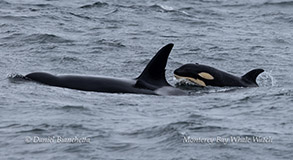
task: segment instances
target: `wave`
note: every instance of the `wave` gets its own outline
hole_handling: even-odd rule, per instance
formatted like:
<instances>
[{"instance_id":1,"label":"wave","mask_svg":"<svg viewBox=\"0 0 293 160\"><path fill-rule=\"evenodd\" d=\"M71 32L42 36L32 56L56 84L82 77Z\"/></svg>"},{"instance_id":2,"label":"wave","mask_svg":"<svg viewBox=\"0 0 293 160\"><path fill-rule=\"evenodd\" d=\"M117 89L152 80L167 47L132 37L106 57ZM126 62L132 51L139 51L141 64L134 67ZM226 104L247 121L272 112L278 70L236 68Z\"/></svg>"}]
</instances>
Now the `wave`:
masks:
<instances>
[{"instance_id":1,"label":"wave","mask_svg":"<svg viewBox=\"0 0 293 160\"><path fill-rule=\"evenodd\" d=\"M180 122L169 123L169 124L159 126L155 126L142 129L134 131L135 132L128 133L124 133L124 135L132 136L136 137L139 136L139 137L141 136L145 138L157 138L162 136L166 137L165 136L171 135L169 136L180 134L182 133L180 132L183 128L187 128L190 124L191 126L191 122L184 121L180 121Z\"/></svg>"},{"instance_id":2,"label":"wave","mask_svg":"<svg viewBox=\"0 0 293 160\"><path fill-rule=\"evenodd\" d=\"M289 97L293 97L293 90L291 89L282 89L282 90L278 92L280 93L276 93L270 96L274 97L282 96Z\"/></svg>"},{"instance_id":3,"label":"wave","mask_svg":"<svg viewBox=\"0 0 293 160\"><path fill-rule=\"evenodd\" d=\"M84 5L79 8L81 8L85 9L94 8L99 8L104 7L110 5L108 3L102 2L95 2L95 3L87 5Z\"/></svg>"},{"instance_id":4,"label":"wave","mask_svg":"<svg viewBox=\"0 0 293 160\"><path fill-rule=\"evenodd\" d=\"M216 126L200 126L196 127L190 127L189 129L194 131L201 132L214 132L226 130L230 130L228 128Z\"/></svg>"},{"instance_id":5,"label":"wave","mask_svg":"<svg viewBox=\"0 0 293 160\"><path fill-rule=\"evenodd\" d=\"M71 105L64 105L66 106L62 106L60 109L68 112L73 111L78 111L76 112L82 111L86 111L91 110L83 106Z\"/></svg>"},{"instance_id":6,"label":"wave","mask_svg":"<svg viewBox=\"0 0 293 160\"><path fill-rule=\"evenodd\" d=\"M293 1L284 1L280 2L265 2L264 5L278 6L283 7L289 7L293 5Z\"/></svg>"},{"instance_id":7,"label":"wave","mask_svg":"<svg viewBox=\"0 0 293 160\"><path fill-rule=\"evenodd\" d=\"M17 133L38 133L47 132L47 130L40 128L34 128L32 129L20 131Z\"/></svg>"},{"instance_id":8,"label":"wave","mask_svg":"<svg viewBox=\"0 0 293 160\"><path fill-rule=\"evenodd\" d=\"M203 133L212 132L212 133L216 132L229 130L229 128L221 127L222 126L207 125L203 124L207 117L204 117L200 115L190 115L187 120L174 122L168 124L158 125L138 130L128 133L123 133L122 132L123 136L128 136L131 138L148 139L153 141L157 144L159 144L165 146L171 146L178 145L179 142L182 142L183 138L189 135L189 133L198 132L205 132Z\"/></svg>"},{"instance_id":9,"label":"wave","mask_svg":"<svg viewBox=\"0 0 293 160\"><path fill-rule=\"evenodd\" d=\"M255 7L270 6L287 7L291 7L293 5L293 1L289 1L273 2L269 1L267 2L256 2L258 1L254 2L253 1L249 2L241 2L241 1L234 3L236 2L232 2L228 1L222 4L223 7L234 7L232 8L241 7Z\"/></svg>"},{"instance_id":10,"label":"wave","mask_svg":"<svg viewBox=\"0 0 293 160\"><path fill-rule=\"evenodd\" d=\"M173 7L165 5L155 4L153 5L147 7L149 8L157 11L161 11L168 12L175 11L175 9Z\"/></svg>"},{"instance_id":11,"label":"wave","mask_svg":"<svg viewBox=\"0 0 293 160\"><path fill-rule=\"evenodd\" d=\"M86 127L82 124L63 124L55 125L44 123L36 125L14 125L11 127L16 127L19 129L18 133L40 133L44 132L48 133L53 131L68 130L77 130L88 131L92 131L103 132L98 129L95 129L91 127ZM7 129L9 127L8 125Z\"/></svg>"},{"instance_id":12,"label":"wave","mask_svg":"<svg viewBox=\"0 0 293 160\"><path fill-rule=\"evenodd\" d=\"M104 45L113 47L117 47L121 48L122 47L126 47L126 46L117 40L112 40L100 39L102 40L98 40L94 43L101 45L101 44Z\"/></svg>"},{"instance_id":13,"label":"wave","mask_svg":"<svg viewBox=\"0 0 293 160\"><path fill-rule=\"evenodd\" d=\"M3 0L0 0L0 4L2 8L3 5L10 5L10 3Z\"/></svg>"},{"instance_id":14,"label":"wave","mask_svg":"<svg viewBox=\"0 0 293 160\"><path fill-rule=\"evenodd\" d=\"M28 5L42 8L51 8L56 7L50 4L30 4Z\"/></svg>"},{"instance_id":15,"label":"wave","mask_svg":"<svg viewBox=\"0 0 293 160\"><path fill-rule=\"evenodd\" d=\"M232 4L224 4L221 6L226 7L231 7L235 8L238 7L242 7L249 6L249 4L247 3L234 3Z\"/></svg>"},{"instance_id":16,"label":"wave","mask_svg":"<svg viewBox=\"0 0 293 160\"><path fill-rule=\"evenodd\" d=\"M0 129L8 128L15 127L19 126L19 124L10 124L6 126L0 126Z\"/></svg>"},{"instance_id":17,"label":"wave","mask_svg":"<svg viewBox=\"0 0 293 160\"><path fill-rule=\"evenodd\" d=\"M130 133L126 133L126 135L135 136L142 136L146 138L156 138L162 136L170 135L171 136L178 135L182 135L182 131L185 130L195 130L209 132L211 132L223 130L227 129L222 127L216 126L205 126L201 123L205 120L210 119L201 115L196 114L192 114L187 117L187 120L174 122L168 124L160 125L155 126L142 129Z\"/></svg>"},{"instance_id":18,"label":"wave","mask_svg":"<svg viewBox=\"0 0 293 160\"><path fill-rule=\"evenodd\" d=\"M28 36L27 36L22 40L25 41L29 43L69 43L73 41L71 40L69 40L58 36L53 34L32 34Z\"/></svg>"},{"instance_id":19,"label":"wave","mask_svg":"<svg viewBox=\"0 0 293 160\"><path fill-rule=\"evenodd\" d=\"M76 14L72 12L68 12L69 14L74 16L80 18L88 20L91 20L92 18L88 16L77 14Z\"/></svg>"},{"instance_id":20,"label":"wave","mask_svg":"<svg viewBox=\"0 0 293 160\"><path fill-rule=\"evenodd\" d=\"M77 57L69 56L60 56L62 57L58 56L53 56L55 57L51 57L50 60L52 62L57 62L61 64L64 63L71 64L75 63L76 64L80 64L83 60Z\"/></svg>"},{"instance_id":21,"label":"wave","mask_svg":"<svg viewBox=\"0 0 293 160\"><path fill-rule=\"evenodd\" d=\"M0 16L1 19L3 19L11 21L20 21L29 20L36 19L39 17L35 16L23 16L25 15L21 16L17 16L5 15L4 16Z\"/></svg>"},{"instance_id":22,"label":"wave","mask_svg":"<svg viewBox=\"0 0 293 160\"><path fill-rule=\"evenodd\" d=\"M123 143L119 142L115 142L113 143L109 143L104 146L104 148L110 151L115 151L115 152L119 151L123 152L132 150L138 148L138 146L132 143L128 143L124 142Z\"/></svg>"},{"instance_id":23,"label":"wave","mask_svg":"<svg viewBox=\"0 0 293 160\"><path fill-rule=\"evenodd\" d=\"M279 16L275 18L273 18L277 21L282 21L286 23L292 24L293 22L293 17L290 15L281 15ZM288 42L284 41L288 44L290 43Z\"/></svg>"},{"instance_id":24,"label":"wave","mask_svg":"<svg viewBox=\"0 0 293 160\"><path fill-rule=\"evenodd\" d=\"M4 40L11 40L22 36L25 34L19 33L12 33L14 34L9 34L8 36L1 38ZM9 33L9 31L5 32L8 33Z\"/></svg>"},{"instance_id":25,"label":"wave","mask_svg":"<svg viewBox=\"0 0 293 160\"><path fill-rule=\"evenodd\" d=\"M127 6L121 5L115 5L116 7L123 8L127 8L140 10L144 11L149 10L160 12L171 12L176 11L173 7L165 5L158 4L154 4L152 5L131 5Z\"/></svg>"}]
</instances>

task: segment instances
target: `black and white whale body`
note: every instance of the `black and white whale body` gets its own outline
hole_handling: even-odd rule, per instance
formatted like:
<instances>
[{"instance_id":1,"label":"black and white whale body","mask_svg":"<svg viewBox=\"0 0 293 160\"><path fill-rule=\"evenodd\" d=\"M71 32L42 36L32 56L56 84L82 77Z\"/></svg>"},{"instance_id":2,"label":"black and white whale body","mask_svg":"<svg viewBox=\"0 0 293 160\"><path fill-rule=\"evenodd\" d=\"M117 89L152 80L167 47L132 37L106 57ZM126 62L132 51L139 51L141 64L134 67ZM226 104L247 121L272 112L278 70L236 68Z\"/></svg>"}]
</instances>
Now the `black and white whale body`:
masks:
<instances>
[{"instance_id":1,"label":"black and white whale body","mask_svg":"<svg viewBox=\"0 0 293 160\"><path fill-rule=\"evenodd\" d=\"M265 70L261 69L256 69L252 70L241 77L238 77L219 70L215 68L209 66L197 64L185 64L174 71L174 76L178 79L183 79L196 84L200 86L215 86L222 87L226 86L235 87L257 87L258 85L256 81L257 76Z\"/></svg>"},{"instance_id":2,"label":"black and white whale body","mask_svg":"<svg viewBox=\"0 0 293 160\"><path fill-rule=\"evenodd\" d=\"M34 81L47 85L67 88L80 90L87 91L104 92L111 93L128 93L141 94L164 95L181 95L186 93L178 89L173 87L166 81L165 76L165 69L167 62L168 57L173 47L173 44L168 44L159 50L146 67L139 77L134 79L126 79L106 77L96 77L84 76L68 75L56 76L46 73L41 72L37 72L31 73L25 76L27 78Z\"/></svg>"}]
</instances>

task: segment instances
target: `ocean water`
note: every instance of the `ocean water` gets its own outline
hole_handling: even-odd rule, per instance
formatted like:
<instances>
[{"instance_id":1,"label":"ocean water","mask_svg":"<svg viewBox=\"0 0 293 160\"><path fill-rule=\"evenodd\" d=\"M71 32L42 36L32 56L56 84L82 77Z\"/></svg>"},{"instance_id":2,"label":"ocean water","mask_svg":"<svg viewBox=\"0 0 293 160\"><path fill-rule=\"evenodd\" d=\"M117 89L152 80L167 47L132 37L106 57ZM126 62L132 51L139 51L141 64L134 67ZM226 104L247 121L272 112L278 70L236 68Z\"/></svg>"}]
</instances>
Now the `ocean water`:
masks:
<instances>
[{"instance_id":1,"label":"ocean water","mask_svg":"<svg viewBox=\"0 0 293 160\"><path fill-rule=\"evenodd\" d=\"M293 0L188 0L184 1L168 0L159 1L151 0L127 0L123 1L111 0L74 0L70 1L50 0L0 0L0 155L1 159L41 159L45 160L58 159L82 159L135 160L139 159L198 160L254 159L261 160L292 159L293 155L293 62ZM103 75L117 77L133 78L137 77L155 53L168 42L176 44L168 60L166 75L168 82L175 86L173 71L185 63L198 63L212 66L239 76L255 68L262 68L266 71L257 78L260 88L220 88L214 87L194 88L189 96L160 96L125 94L115 94L87 92L48 86L20 80L17 76L37 71L43 71L57 74Z\"/></svg>"}]
</instances>

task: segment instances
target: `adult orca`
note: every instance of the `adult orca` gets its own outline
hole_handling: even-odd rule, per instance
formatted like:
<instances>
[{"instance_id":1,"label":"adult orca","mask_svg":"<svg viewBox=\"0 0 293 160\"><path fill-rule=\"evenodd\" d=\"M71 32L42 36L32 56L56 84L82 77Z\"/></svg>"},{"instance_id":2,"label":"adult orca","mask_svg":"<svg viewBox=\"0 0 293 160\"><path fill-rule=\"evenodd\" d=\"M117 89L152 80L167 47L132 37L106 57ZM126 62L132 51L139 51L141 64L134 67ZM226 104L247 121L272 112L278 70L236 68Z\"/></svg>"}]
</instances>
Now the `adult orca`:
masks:
<instances>
[{"instance_id":1,"label":"adult orca","mask_svg":"<svg viewBox=\"0 0 293 160\"><path fill-rule=\"evenodd\" d=\"M165 69L167 62L168 57L173 47L173 44L168 44L159 50L149 63L138 78L132 79L113 78L107 77L95 77L85 76L69 75L55 76L48 73L41 72L37 72L31 73L25 76L27 78L34 81L47 85L86 91L104 92L111 93L130 93L141 94L164 95L181 95L186 93L181 90L173 87L166 81L165 76Z\"/></svg>"},{"instance_id":2,"label":"adult orca","mask_svg":"<svg viewBox=\"0 0 293 160\"><path fill-rule=\"evenodd\" d=\"M174 76L178 79L184 79L196 84L200 86L215 86L222 87L226 86L237 87L257 87L258 85L256 81L257 76L265 70L261 69L256 69L252 70L241 77L238 77L209 66L197 64L198 63L194 64L186 64L180 67L174 71Z\"/></svg>"}]
</instances>

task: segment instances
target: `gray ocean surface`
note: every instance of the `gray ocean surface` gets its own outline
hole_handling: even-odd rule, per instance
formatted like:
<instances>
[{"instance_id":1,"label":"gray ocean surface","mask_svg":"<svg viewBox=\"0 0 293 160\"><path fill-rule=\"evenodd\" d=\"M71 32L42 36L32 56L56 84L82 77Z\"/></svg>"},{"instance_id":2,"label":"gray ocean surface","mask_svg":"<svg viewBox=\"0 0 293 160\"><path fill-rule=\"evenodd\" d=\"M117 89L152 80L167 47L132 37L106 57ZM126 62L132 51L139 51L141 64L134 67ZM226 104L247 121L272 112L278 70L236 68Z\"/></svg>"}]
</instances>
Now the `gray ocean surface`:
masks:
<instances>
[{"instance_id":1,"label":"gray ocean surface","mask_svg":"<svg viewBox=\"0 0 293 160\"><path fill-rule=\"evenodd\" d=\"M287 0L187 0L183 1L171 0L127 0L123 1L113 0L72 0L68 1L54 0L0 0L0 147L0 160L32 159L53 160L57 159L68 160L92 159L123 160L151 159L182 160L226 160L230 159L271 160L293 160L293 1ZM173 77L173 71L185 63L198 63L212 66L239 76L255 68L262 68L266 71L257 78L260 88L219 88L215 87L195 88L189 96L160 96L87 92L48 86L20 80L17 76L39 71L60 74L100 75L124 78L136 78L159 49L170 42L175 44L168 61L166 72L167 81L174 86L177 82Z\"/></svg>"}]
</instances>

